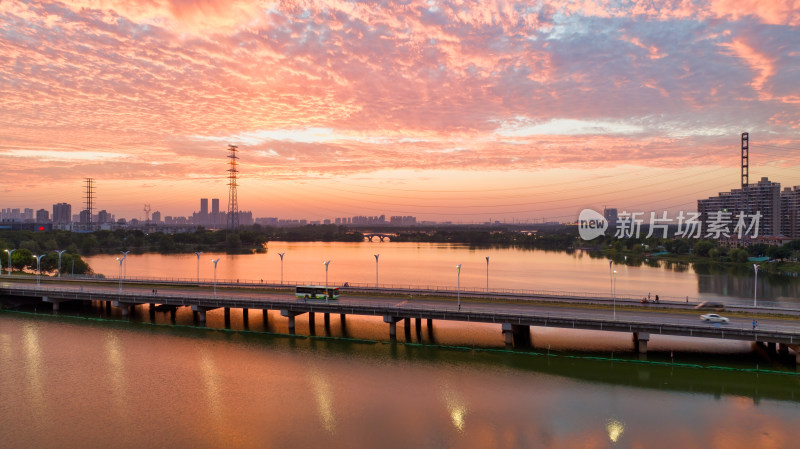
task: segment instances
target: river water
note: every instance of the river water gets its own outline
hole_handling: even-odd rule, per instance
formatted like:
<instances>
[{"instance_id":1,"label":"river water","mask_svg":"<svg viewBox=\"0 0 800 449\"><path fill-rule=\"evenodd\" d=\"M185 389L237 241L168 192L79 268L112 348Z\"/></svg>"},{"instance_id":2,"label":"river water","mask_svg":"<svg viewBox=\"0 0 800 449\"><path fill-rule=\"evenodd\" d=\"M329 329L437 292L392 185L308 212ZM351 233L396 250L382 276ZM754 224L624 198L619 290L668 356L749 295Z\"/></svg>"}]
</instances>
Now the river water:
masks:
<instances>
[{"instance_id":1,"label":"river water","mask_svg":"<svg viewBox=\"0 0 800 449\"><path fill-rule=\"evenodd\" d=\"M213 259L219 258L216 273L217 280L278 283L282 280L287 284L324 284L326 279L325 261L330 260L326 277L331 285L375 285L401 287L434 287L479 290L497 290L523 290L549 292L584 292L592 294L638 297L659 295L663 299L718 300L753 304L755 278L753 271L742 267L724 268L667 263L663 261L649 261L635 265L623 259L610 267L607 259L582 251L572 253L507 247L477 248L459 244L372 242L354 243L332 242L270 242L266 253L237 255L221 254L204 254L199 258L194 254L167 255L153 254L128 254L121 269L126 277L197 279L212 280L214 276ZM800 277L765 276L762 270L758 278L756 299L767 305L800 304ZM108 277L118 277L121 268L116 259L122 255L98 255L85 258L93 270ZM461 264L460 275L456 267Z\"/></svg>"},{"instance_id":2,"label":"river water","mask_svg":"<svg viewBox=\"0 0 800 449\"><path fill-rule=\"evenodd\" d=\"M248 322L237 309L226 324L220 310L209 312L207 328L195 327L189 310L151 315L141 307L127 320L98 306L62 305L61 315L30 309L0 312L0 418L4 448L57 447L126 447L407 448L787 448L796 447L796 426L800 419L800 377L791 366L758 358L747 343L652 336L647 362L634 357L629 334L533 328L534 350L505 350L498 325L434 322L433 328L407 334L399 324L397 343L388 342L388 328L379 318L334 317L327 329L319 318L312 329L304 316L297 317L297 336L287 335L286 319L271 311L266 320L251 311ZM213 278L211 259L219 257L218 279L280 283L280 252L284 252L284 283L324 283L324 260L331 260L328 275L330 283L375 284L375 254L379 254L378 284L486 289L486 256L490 256L489 287L549 291L603 291L610 287L608 262L583 255L500 248L477 249L456 245L308 243L272 244L265 255L201 255L200 278ZM725 298L746 301L747 273L699 273L692 269L618 265L616 292L638 295L650 287L664 298L725 296L721 291L702 291L712 285L741 286L743 293ZM197 278L196 255L127 255L125 276ZM759 281L772 301L792 301L794 283ZM120 268L112 255L88 258L97 273L115 277ZM463 264L460 279L454 265Z\"/></svg>"}]
</instances>

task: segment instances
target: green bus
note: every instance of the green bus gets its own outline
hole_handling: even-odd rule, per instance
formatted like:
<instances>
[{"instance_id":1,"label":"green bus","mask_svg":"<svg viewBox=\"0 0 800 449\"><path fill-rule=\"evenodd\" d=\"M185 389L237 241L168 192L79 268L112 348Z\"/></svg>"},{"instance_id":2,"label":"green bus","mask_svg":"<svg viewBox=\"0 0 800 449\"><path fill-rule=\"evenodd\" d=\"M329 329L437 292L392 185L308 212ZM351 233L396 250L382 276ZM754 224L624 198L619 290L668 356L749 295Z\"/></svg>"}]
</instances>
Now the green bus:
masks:
<instances>
[{"instance_id":1,"label":"green bus","mask_svg":"<svg viewBox=\"0 0 800 449\"><path fill-rule=\"evenodd\" d=\"M296 286L296 295L298 298L309 299L325 299L327 290L328 293L328 299L337 299L339 295L338 287L312 286Z\"/></svg>"}]
</instances>

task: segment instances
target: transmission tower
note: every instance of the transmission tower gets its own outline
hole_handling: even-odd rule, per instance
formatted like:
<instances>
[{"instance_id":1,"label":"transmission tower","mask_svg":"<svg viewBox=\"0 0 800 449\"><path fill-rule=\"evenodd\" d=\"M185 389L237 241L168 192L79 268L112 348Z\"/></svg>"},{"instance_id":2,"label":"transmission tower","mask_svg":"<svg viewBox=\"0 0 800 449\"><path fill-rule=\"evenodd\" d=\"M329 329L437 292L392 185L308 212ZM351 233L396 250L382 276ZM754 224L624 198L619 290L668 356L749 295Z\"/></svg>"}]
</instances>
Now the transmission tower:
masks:
<instances>
[{"instance_id":1,"label":"transmission tower","mask_svg":"<svg viewBox=\"0 0 800 449\"><path fill-rule=\"evenodd\" d=\"M95 191L94 188L94 178L85 178L85 198L86 210L88 214L87 221L88 225L92 223L94 196Z\"/></svg>"},{"instance_id":2,"label":"transmission tower","mask_svg":"<svg viewBox=\"0 0 800 449\"><path fill-rule=\"evenodd\" d=\"M238 174L237 163L238 157L237 155L238 147L232 144L227 146L230 154L226 157L230 158L228 171L229 173L229 193L227 217L227 228L231 230L238 230L239 226L239 214L237 194L237 178Z\"/></svg>"},{"instance_id":3,"label":"transmission tower","mask_svg":"<svg viewBox=\"0 0 800 449\"><path fill-rule=\"evenodd\" d=\"M745 132L741 134L741 185L742 189L748 188L749 168L749 133Z\"/></svg>"},{"instance_id":4,"label":"transmission tower","mask_svg":"<svg viewBox=\"0 0 800 449\"><path fill-rule=\"evenodd\" d=\"M145 204L144 206L144 210L146 218L146 222L149 222L150 220L150 215L151 209L150 204Z\"/></svg>"}]
</instances>

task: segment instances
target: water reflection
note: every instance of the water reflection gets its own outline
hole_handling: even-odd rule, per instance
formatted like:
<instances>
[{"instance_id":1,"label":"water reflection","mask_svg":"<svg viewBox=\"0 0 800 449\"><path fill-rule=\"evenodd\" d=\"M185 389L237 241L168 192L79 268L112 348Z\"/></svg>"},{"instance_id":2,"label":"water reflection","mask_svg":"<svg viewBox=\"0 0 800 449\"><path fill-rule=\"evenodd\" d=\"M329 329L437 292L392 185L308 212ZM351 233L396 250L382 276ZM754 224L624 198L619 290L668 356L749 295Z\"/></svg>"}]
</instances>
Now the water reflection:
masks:
<instances>
[{"instance_id":1,"label":"water reflection","mask_svg":"<svg viewBox=\"0 0 800 449\"><path fill-rule=\"evenodd\" d=\"M127 417L127 401L128 397L127 388L128 373L126 371L121 342L117 333L113 331L107 331L105 341L105 352L107 359L108 371L110 383L111 394L113 398L116 412L121 419Z\"/></svg>"},{"instance_id":2,"label":"water reflection","mask_svg":"<svg viewBox=\"0 0 800 449\"><path fill-rule=\"evenodd\" d=\"M25 357L25 369L27 385L26 391L31 408L33 413L37 419L45 419L46 415L45 386L42 348L39 339L39 326L35 323L29 322L24 324L22 340Z\"/></svg>"},{"instance_id":3,"label":"water reflection","mask_svg":"<svg viewBox=\"0 0 800 449\"><path fill-rule=\"evenodd\" d=\"M336 429L336 421L334 411L334 407L333 392L330 383L321 370L316 369L312 369L309 374L309 379L313 389L318 411L323 428L330 433L334 433Z\"/></svg>"},{"instance_id":4,"label":"water reflection","mask_svg":"<svg viewBox=\"0 0 800 449\"><path fill-rule=\"evenodd\" d=\"M608 420L606 427L608 434L609 440L614 443L616 443L624 432L625 428L623 423L616 419L613 418Z\"/></svg>"},{"instance_id":5,"label":"water reflection","mask_svg":"<svg viewBox=\"0 0 800 449\"><path fill-rule=\"evenodd\" d=\"M467 406L463 396L448 385L444 385L442 389L442 395L446 405L450 418L455 429L460 432L464 430L467 411Z\"/></svg>"}]
</instances>

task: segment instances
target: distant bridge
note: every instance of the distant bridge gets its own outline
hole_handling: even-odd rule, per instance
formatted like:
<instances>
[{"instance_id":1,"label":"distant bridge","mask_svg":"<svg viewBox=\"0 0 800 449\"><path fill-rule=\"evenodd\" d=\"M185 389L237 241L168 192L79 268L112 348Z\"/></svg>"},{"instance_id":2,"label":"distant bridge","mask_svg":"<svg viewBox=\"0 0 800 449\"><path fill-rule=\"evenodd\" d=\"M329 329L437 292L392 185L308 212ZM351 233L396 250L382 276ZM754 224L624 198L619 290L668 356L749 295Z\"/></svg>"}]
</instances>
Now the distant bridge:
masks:
<instances>
[{"instance_id":1,"label":"distant bridge","mask_svg":"<svg viewBox=\"0 0 800 449\"><path fill-rule=\"evenodd\" d=\"M391 241L391 238L396 236L396 234L374 233L367 233L369 234L364 234L364 237L368 239L371 243L376 236L380 239L380 242L384 242L384 240L388 240Z\"/></svg>"}]
</instances>

